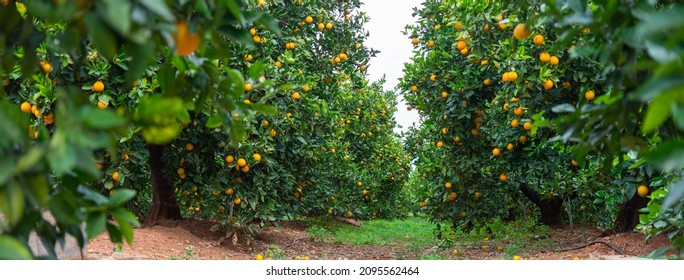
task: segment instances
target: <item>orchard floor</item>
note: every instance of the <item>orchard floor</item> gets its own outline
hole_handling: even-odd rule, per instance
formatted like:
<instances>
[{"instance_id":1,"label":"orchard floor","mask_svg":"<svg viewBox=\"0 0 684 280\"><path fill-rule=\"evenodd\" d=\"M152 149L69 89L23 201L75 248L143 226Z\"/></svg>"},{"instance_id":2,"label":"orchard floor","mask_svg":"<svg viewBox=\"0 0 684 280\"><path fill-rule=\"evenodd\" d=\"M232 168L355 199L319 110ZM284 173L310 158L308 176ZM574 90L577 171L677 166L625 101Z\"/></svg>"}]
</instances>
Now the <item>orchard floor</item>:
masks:
<instances>
[{"instance_id":1,"label":"orchard floor","mask_svg":"<svg viewBox=\"0 0 684 280\"><path fill-rule=\"evenodd\" d=\"M92 240L87 247L88 259L141 259L164 260L172 259L217 260L254 259L257 254L263 254L268 258L270 253L276 253L270 257L277 259L298 259L303 258L333 260L456 259L484 260L495 259L511 259L514 252L526 259L561 260L577 258L584 259L627 259L645 256L658 248L666 246L669 242L665 236L658 236L645 244L643 233L636 232L600 237L602 231L589 227L575 227L572 231L567 227L553 228L542 236L530 236L528 239L506 244L496 239L485 241L472 241L455 244L449 248L439 248L435 245L419 246L411 246L410 242L399 242L389 245L353 245L338 241L322 240L313 237L307 230L307 222L291 221L282 222L279 227L271 227L261 232L252 241L240 235L235 245L232 239L222 239L224 233L211 231L212 222L192 220L165 221L151 227L135 229L135 240L132 246L126 244L118 246L111 243L108 236L104 234ZM621 256L607 245L599 243L575 250L560 252L558 250L576 247L597 239L608 241L627 253L625 258ZM458 249L458 254L453 253L454 248Z\"/></svg>"}]
</instances>

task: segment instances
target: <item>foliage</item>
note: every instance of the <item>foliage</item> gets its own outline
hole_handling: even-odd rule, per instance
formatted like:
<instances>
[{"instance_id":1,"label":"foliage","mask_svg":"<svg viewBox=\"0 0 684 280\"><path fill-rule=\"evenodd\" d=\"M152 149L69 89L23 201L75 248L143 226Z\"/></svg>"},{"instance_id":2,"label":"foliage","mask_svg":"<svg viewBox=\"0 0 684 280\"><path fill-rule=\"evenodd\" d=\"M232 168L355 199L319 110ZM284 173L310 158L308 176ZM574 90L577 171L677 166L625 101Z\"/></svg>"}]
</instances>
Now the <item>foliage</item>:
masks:
<instances>
[{"instance_id":1,"label":"foliage","mask_svg":"<svg viewBox=\"0 0 684 280\"><path fill-rule=\"evenodd\" d=\"M132 139L140 131L146 142L157 143L171 141L180 131L180 125L174 121L186 119L190 111L201 111L209 93L215 99L219 90L235 81L219 74L220 68L210 62L226 54L226 41L217 38L235 38L247 32L239 30L251 21L268 22L269 18L262 13L245 11L244 4L236 1L197 1L179 3L159 1L32 1L24 3L6 0L0 7L3 20L0 51L3 58L0 74L3 80L0 125L10 136L0 142L3 173L0 177L0 204L8 222L3 228L1 238L2 258L33 258L26 244L31 231L36 231L49 251L48 258L56 258L52 248L68 234L75 236L80 246L106 229L113 242L132 241L132 228L139 225L137 218L121 206L136 194L130 188L118 188L104 196L85 185L97 181L110 190L116 183L124 183L129 176L105 165L105 161L118 164L117 143ZM242 104L229 97L214 102L226 108ZM44 221L42 211L50 211L56 220L55 224ZM131 175L131 183L141 180ZM132 151L133 156L143 156Z\"/></svg>"}]
</instances>

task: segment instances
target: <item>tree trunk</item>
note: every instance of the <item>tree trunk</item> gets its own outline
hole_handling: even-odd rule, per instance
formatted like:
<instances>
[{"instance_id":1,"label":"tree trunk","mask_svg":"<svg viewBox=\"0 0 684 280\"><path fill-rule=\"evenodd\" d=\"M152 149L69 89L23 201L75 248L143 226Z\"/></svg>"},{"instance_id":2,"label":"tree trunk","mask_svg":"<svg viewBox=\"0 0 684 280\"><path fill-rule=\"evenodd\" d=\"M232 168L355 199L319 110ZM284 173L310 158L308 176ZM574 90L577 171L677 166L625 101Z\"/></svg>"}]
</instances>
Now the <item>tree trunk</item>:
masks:
<instances>
[{"instance_id":1,"label":"tree trunk","mask_svg":"<svg viewBox=\"0 0 684 280\"><path fill-rule=\"evenodd\" d=\"M535 191L527 186L527 184L522 184L520 187L521 192L532 202L539 207L541 214L540 222L546 225L557 225L561 224L561 216L563 200L559 198L555 197L551 199L546 199L542 200L539 194Z\"/></svg>"},{"instance_id":2,"label":"tree trunk","mask_svg":"<svg viewBox=\"0 0 684 280\"><path fill-rule=\"evenodd\" d=\"M649 199L635 194L630 200L623 204L618 215L613 228L612 233L618 233L632 231L636 226L639 222L639 210L647 206Z\"/></svg>"},{"instance_id":3,"label":"tree trunk","mask_svg":"<svg viewBox=\"0 0 684 280\"><path fill-rule=\"evenodd\" d=\"M165 168L162 157L168 145L157 145L147 144L147 148L149 152L149 161L151 173L152 193L152 201L148 208L148 212L145 221L145 225L154 225L157 221L166 219L173 220L178 220L182 219L179 206L176 201L173 187L164 175L163 172Z\"/></svg>"}]
</instances>

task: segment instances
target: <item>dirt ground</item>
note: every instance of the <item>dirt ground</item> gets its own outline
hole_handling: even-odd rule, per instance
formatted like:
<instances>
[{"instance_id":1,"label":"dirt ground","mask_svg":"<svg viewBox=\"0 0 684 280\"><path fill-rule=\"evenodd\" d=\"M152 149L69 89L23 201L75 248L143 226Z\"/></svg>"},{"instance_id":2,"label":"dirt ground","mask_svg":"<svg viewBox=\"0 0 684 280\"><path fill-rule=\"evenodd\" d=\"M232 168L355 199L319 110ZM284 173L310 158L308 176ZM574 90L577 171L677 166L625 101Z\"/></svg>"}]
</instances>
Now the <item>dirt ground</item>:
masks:
<instances>
[{"instance_id":1,"label":"dirt ground","mask_svg":"<svg viewBox=\"0 0 684 280\"><path fill-rule=\"evenodd\" d=\"M240 259L254 259L256 254L264 254L272 244L283 250L285 259L294 259L303 258L333 260L369 260L418 259L422 256L433 254L455 259L503 259L511 256L497 250L498 245L504 248L509 244L499 244L496 240L454 245L460 251L454 256L452 249L426 248L422 250L407 250L405 245L389 246L356 246L315 241L309 238L306 232L307 225L303 222L295 221L282 222L279 227L271 227L261 232L252 241L240 235L235 245L232 238L225 239L225 233L211 231L212 222L191 220L165 221L151 227L135 229L135 240L132 246L124 244L120 248L110 242L106 233L88 243L88 259L151 259L156 260L179 259L209 260ZM577 258L584 259L616 259L647 255L657 248L666 246L669 242L665 236L659 236L645 243L643 234L636 232L600 237L602 231L589 227L576 227L571 231L566 227L556 227L547 236L531 236L529 242L518 253L525 259L560 260ZM579 249L561 252L556 251L580 246L596 239L608 241L626 253L626 257L622 257L619 253L602 243L593 244ZM547 246L535 246L543 243Z\"/></svg>"}]
</instances>

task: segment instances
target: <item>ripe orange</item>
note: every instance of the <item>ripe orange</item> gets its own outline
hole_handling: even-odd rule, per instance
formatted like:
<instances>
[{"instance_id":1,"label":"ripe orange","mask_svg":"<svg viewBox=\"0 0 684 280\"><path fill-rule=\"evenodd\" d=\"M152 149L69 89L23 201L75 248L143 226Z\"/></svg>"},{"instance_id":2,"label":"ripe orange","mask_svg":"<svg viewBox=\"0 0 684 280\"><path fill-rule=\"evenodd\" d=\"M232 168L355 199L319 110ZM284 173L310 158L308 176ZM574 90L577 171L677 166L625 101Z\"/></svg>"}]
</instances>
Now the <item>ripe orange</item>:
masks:
<instances>
[{"instance_id":1,"label":"ripe orange","mask_svg":"<svg viewBox=\"0 0 684 280\"><path fill-rule=\"evenodd\" d=\"M427 44L428 47L433 47L435 44L436 43L432 40L429 40Z\"/></svg>"},{"instance_id":2,"label":"ripe orange","mask_svg":"<svg viewBox=\"0 0 684 280\"><path fill-rule=\"evenodd\" d=\"M247 165L247 161L243 158L239 158L237 161L237 166L242 167L243 167Z\"/></svg>"},{"instance_id":3,"label":"ripe orange","mask_svg":"<svg viewBox=\"0 0 684 280\"><path fill-rule=\"evenodd\" d=\"M519 40L523 40L529 37L531 32L530 31L527 27L526 24L518 24L514 29L513 34L515 38Z\"/></svg>"},{"instance_id":4,"label":"ripe orange","mask_svg":"<svg viewBox=\"0 0 684 280\"><path fill-rule=\"evenodd\" d=\"M247 165L243 167L242 166L241 171L245 173L249 172L250 168L248 165Z\"/></svg>"},{"instance_id":5,"label":"ripe orange","mask_svg":"<svg viewBox=\"0 0 684 280\"><path fill-rule=\"evenodd\" d=\"M448 189L449 189L453 186L452 185L450 182L446 182L445 184L445 188Z\"/></svg>"},{"instance_id":6,"label":"ripe orange","mask_svg":"<svg viewBox=\"0 0 684 280\"><path fill-rule=\"evenodd\" d=\"M514 145L512 143L508 143L506 147L508 151L509 150L510 151L514 149Z\"/></svg>"},{"instance_id":7,"label":"ripe orange","mask_svg":"<svg viewBox=\"0 0 684 280\"><path fill-rule=\"evenodd\" d=\"M485 24L483 28L484 31L489 31L490 29L489 25L487 24Z\"/></svg>"},{"instance_id":8,"label":"ripe orange","mask_svg":"<svg viewBox=\"0 0 684 280\"><path fill-rule=\"evenodd\" d=\"M519 123L518 119L513 119L511 122L511 126L515 128L519 127Z\"/></svg>"},{"instance_id":9,"label":"ripe orange","mask_svg":"<svg viewBox=\"0 0 684 280\"><path fill-rule=\"evenodd\" d=\"M187 143L186 146L185 145L187 151L192 151L194 149L194 145L191 143Z\"/></svg>"},{"instance_id":10,"label":"ripe orange","mask_svg":"<svg viewBox=\"0 0 684 280\"><path fill-rule=\"evenodd\" d=\"M479 199L481 196L482 195L478 192L475 192L473 195L475 199Z\"/></svg>"},{"instance_id":11,"label":"ripe orange","mask_svg":"<svg viewBox=\"0 0 684 280\"><path fill-rule=\"evenodd\" d=\"M100 101L98 101L97 106L100 109L106 109L108 106L109 105Z\"/></svg>"},{"instance_id":12,"label":"ripe orange","mask_svg":"<svg viewBox=\"0 0 684 280\"><path fill-rule=\"evenodd\" d=\"M255 44L259 44L262 40L260 36L256 35L254 36L253 37L253 41Z\"/></svg>"},{"instance_id":13,"label":"ripe orange","mask_svg":"<svg viewBox=\"0 0 684 280\"><path fill-rule=\"evenodd\" d=\"M447 98L448 97L448 93L446 92L442 92L441 95L442 98Z\"/></svg>"},{"instance_id":14,"label":"ripe orange","mask_svg":"<svg viewBox=\"0 0 684 280\"><path fill-rule=\"evenodd\" d=\"M463 56L464 54L464 56L468 54L469 52L470 51L466 48L465 48L460 51Z\"/></svg>"},{"instance_id":15,"label":"ripe orange","mask_svg":"<svg viewBox=\"0 0 684 280\"><path fill-rule=\"evenodd\" d=\"M517 116L521 116L523 114L523 110L522 107L516 107L514 110L514 114Z\"/></svg>"},{"instance_id":16,"label":"ripe orange","mask_svg":"<svg viewBox=\"0 0 684 280\"><path fill-rule=\"evenodd\" d=\"M518 76L518 74L514 71L510 71L509 74L509 81L513 82L517 80Z\"/></svg>"},{"instance_id":17,"label":"ripe orange","mask_svg":"<svg viewBox=\"0 0 684 280\"><path fill-rule=\"evenodd\" d=\"M499 175L499 180L503 182L506 182L508 178L508 176L504 173L503 173Z\"/></svg>"},{"instance_id":18,"label":"ripe orange","mask_svg":"<svg viewBox=\"0 0 684 280\"><path fill-rule=\"evenodd\" d=\"M539 60L542 62L549 62L550 59L550 55L546 52L542 52L539 57Z\"/></svg>"},{"instance_id":19,"label":"ripe orange","mask_svg":"<svg viewBox=\"0 0 684 280\"><path fill-rule=\"evenodd\" d=\"M50 73L52 69L52 67L50 63L44 61L40 63L41 67L45 74L46 73Z\"/></svg>"},{"instance_id":20,"label":"ripe orange","mask_svg":"<svg viewBox=\"0 0 684 280\"><path fill-rule=\"evenodd\" d=\"M235 198L233 202L234 202L235 205L240 205L241 203L241 199L239 198Z\"/></svg>"},{"instance_id":21,"label":"ripe orange","mask_svg":"<svg viewBox=\"0 0 684 280\"><path fill-rule=\"evenodd\" d=\"M100 81L97 81L93 84L92 89L93 91L97 92L101 92L103 91L105 87L104 83Z\"/></svg>"},{"instance_id":22,"label":"ripe orange","mask_svg":"<svg viewBox=\"0 0 684 280\"><path fill-rule=\"evenodd\" d=\"M176 35L177 36L173 37L176 47L176 53L181 56L186 56L194 52L199 46L200 39L199 35L190 32L187 23L184 21L180 21L176 23Z\"/></svg>"},{"instance_id":23,"label":"ripe orange","mask_svg":"<svg viewBox=\"0 0 684 280\"><path fill-rule=\"evenodd\" d=\"M589 101L593 100L595 97L595 92L593 90L589 90L585 92L585 99Z\"/></svg>"},{"instance_id":24,"label":"ripe orange","mask_svg":"<svg viewBox=\"0 0 684 280\"><path fill-rule=\"evenodd\" d=\"M280 61L276 61L275 64L276 68L278 68L282 67L282 63Z\"/></svg>"},{"instance_id":25,"label":"ripe orange","mask_svg":"<svg viewBox=\"0 0 684 280\"><path fill-rule=\"evenodd\" d=\"M484 80L483 83L485 86L488 86L492 84L492 80L489 78L488 78Z\"/></svg>"},{"instance_id":26,"label":"ripe orange","mask_svg":"<svg viewBox=\"0 0 684 280\"><path fill-rule=\"evenodd\" d=\"M269 136L271 137L275 137L277 134L277 132L273 129L269 132Z\"/></svg>"},{"instance_id":27,"label":"ripe orange","mask_svg":"<svg viewBox=\"0 0 684 280\"><path fill-rule=\"evenodd\" d=\"M185 169L181 167L182 168L178 168L177 170L177 174L180 175L184 175L185 173Z\"/></svg>"},{"instance_id":28,"label":"ripe orange","mask_svg":"<svg viewBox=\"0 0 684 280\"><path fill-rule=\"evenodd\" d=\"M254 153L253 155L253 159L256 161L260 161L261 159L261 155L257 153Z\"/></svg>"},{"instance_id":29,"label":"ripe orange","mask_svg":"<svg viewBox=\"0 0 684 280\"><path fill-rule=\"evenodd\" d=\"M300 94L298 92L294 92L291 96L292 99L295 100L299 100L300 98Z\"/></svg>"},{"instance_id":30,"label":"ripe orange","mask_svg":"<svg viewBox=\"0 0 684 280\"><path fill-rule=\"evenodd\" d=\"M498 148L494 148L492 152L493 155L497 157L500 156L501 153L499 149Z\"/></svg>"},{"instance_id":31,"label":"ripe orange","mask_svg":"<svg viewBox=\"0 0 684 280\"><path fill-rule=\"evenodd\" d=\"M365 65L361 65L359 68L361 72L362 70L362 72L366 70L366 66Z\"/></svg>"},{"instance_id":32,"label":"ripe orange","mask_svg":"<svg viewBox=\"0 0 684 280\"><path fill-rule=\"evenodd\" d=\"M438 141L440 142L437 142L436 146L439 148L442 148L444 143L442 141Z\"/></svg>"},{"instance_id":33,"label":"ripe orange","mask_svg":"<svg viewBox=\"0 0 684 280\"><path fill-rule=\"evenodd\" d=\"M538 34L534 36L533 41L534 44L540 46L544 45L544 37L542 35Z\"/></svg>"},{"instance_id":34,"label":"ripe orange","mask_svg":"<svg viewBox=\"0 0 684 280\"><path fill-rule=\"evenodd\" d=\"M465 40L461 39L459 39L457 43L457 49L460 50L465 49L467 46L467 44Z\"/></svg>"},{"instance_id":35,"label":"ripe orange","mask_svg":"<svg viewBox=\"0 0 684 280\"><path fill-rule=\"evenodd\" d=\"M54 123L54 117L52 113L49 114L43 117L43 121L48 125L50 125Z\"/></svg>"},{"instance_id":36,"label":"ripe orange","mask_svg":"<svg viewBox=\"0 0 684 280\"><path fill-rule=\"evenodd\" d=\"M513 257L513 260L522 260L522 258L520 256L516 255Z\"/></svg>"},{"instance_id":37,"label":"ripe orange","mask_svg":"<svg viewBox=\"0 0 684 280\"><path fill-rule=\"evenodd\" d=\"M416 92L418 88L417 87L416 85L412 85L410 89L412 92Z\"/></svg>"},{"instance_id":38,"label":"ripe orange","mask_svg":"<svg viewBox=\"0 0 684 280\"><path fill-rule=\"evenodd\" d=\"M532 123L530 122L525 122L523 126L524 129L528 131L531 129L532 125Z\"/></svg>"},{"instance_id":39,"label":"ripe orange","mask_svg":"<svg viewBox=\"0 0 684 280\"><path fill-rule=\"evenodd\" d=\"M460 31L462 30L462 26L461 22L456 22L455 27L456 29Z\"/></svg>"},{"instance_id":40,"label":"ripe orange","mask_svg":"<svg viewBox=\"0 0 684 280\"><path fill-rule=\"evenodd\" d=\"M307 24L311 24L313 22L313 18L310 16L306 16L305 21Z\"/></svg>"},{"instance_id":41,"label":"ripe orange","mask_svg":"<svg viewBox=\"0 0 684 280\"><path fill-rule=\"evenodd\" d=\"M224 193L227 195L232 195L234 192L232 188L228 188L230 189L226 189Z\"/></svg>"},{"instance_id":42,"label":"ripe orange","mask_svg":"<svg viewBox=\"0 0 684 280\"><path fill-rule=\"evenodd\" d=\"M573 166L577 166L580 164L574 159L573 160L572 158L571 163Z\"/></svg>"},{"instance_id":43,"label":"ripe orange","mask_svg":"<svg viewBox=\"0 0 684 280\"><path fill-rule=\"evenodd\" d=\"M247 91L251 91L252 89L252 85L249 83L245 83L244 86L244 90Z\"/></svg>"},{"instance_id":44,"label":"ripe orange","mask_svg":"<svg viewBox=\"0 0 684 280\"><path fill-rule=\"evenodd\" d=\"M20 106L22 112L27 113L31 112L31 108L32 108L31 104L27 102L23 102Z\"/></svg>"},{"instance_id":45,"label":"ripe orange","mask_svg":"<svg viewBox=\"0 0 684 280\"><path fill-rule=\"evenodd\" d=\"M249 31L249 33L251 36L255 36L257 32L255 28L251 28Z\"/></svg>"},{"instance_id":46,"label":"ripe orange","mask_svg":"<svg viewBox=\"0 0 684 280\"><path fill-rule=\"evenodd\" d=\"M548 90L554 87L554 82L552 80L548 79L543 83L543 88L547 90Z\"/></svg>"},{"instance_id":47,"label":"ripe orange","mask_svg":"<svg viewBox=\"0 0 684 280\"><path fill-rule=\"evenodd\" d=\"M119 173L120 172L116 171L112 174L112 178L114 181L118 181L119 179Z\"/></svg>"},{"instance_id":48,"label":"ripe orange","mask_svg":"<svg viewBox=\"0 0 684 280\"><path fill-rule=\"evenodd\" d=\"M435 74L432 74L430 77L430 81L435 82L437 78Z\"/></svg>"},{"instance_id":49,"label":"ripe orange","mask_svg":"<svg viewBox=\"0 0 684 280\"><path fill-rule=\"evenodd\" d=\"M322 23L318 23L317 27L319 30L323 30L325 27L326 26Z\"/></svg>"},{"instance_id":50,"label":"ripe orange","mask_svg":"<svg viewBox=\"0 0 684 280\"><path fill-rule=\"evenodd\" d=\"M559 58L556 56L551 56L549 60L549 64L552 65L558 65L559 63Z\"/></svg>"},{"instance_id":51,"label":"ripe orange","mask_svg":"<svg viewBox=\"0 0 684 280\"><path fill-rule=\"evenodd\" d=\"M648 187L644 185L640 185L637 190L638 195L642 196L642 197L646 196L649 192L649 188Z\"/></svg>"},{"instance_id":52,"label":"ripe orange","mask_svg":"<svg viewBox=\"0 0 684 280\"><path fill-rule=\"evenodd\" d=\"M521 135L519 138L519 142L523 144L525 144L527 141L527 137L525 135Z\"/></svg>"},{"instance_id":53,"label":"ripe orange","mask_svg":"<svg viewBox=\"0 0 684 280\"><path fill-rule=\"evenodd\" d=\"M327 30L332 30L333 28L333 24L330 22L328 22L325 27Z\"/></svg>"}]
</instances>

